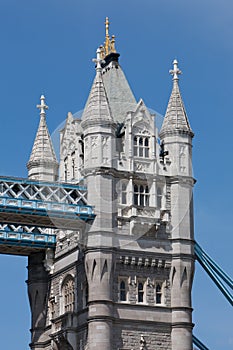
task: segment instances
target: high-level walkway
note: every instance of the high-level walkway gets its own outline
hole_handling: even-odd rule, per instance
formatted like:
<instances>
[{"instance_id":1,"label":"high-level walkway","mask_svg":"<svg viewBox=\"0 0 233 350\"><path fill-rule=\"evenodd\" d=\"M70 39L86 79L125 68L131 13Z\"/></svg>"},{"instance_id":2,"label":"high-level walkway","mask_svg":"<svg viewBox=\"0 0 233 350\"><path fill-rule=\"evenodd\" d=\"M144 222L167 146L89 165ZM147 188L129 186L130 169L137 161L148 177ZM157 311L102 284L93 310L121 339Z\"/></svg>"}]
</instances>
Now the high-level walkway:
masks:
<instances>
[{"instance_id":1,"label":"high-level walkway","mask_svg":"<svg viewBox=\"0 0 233 350\"><path fill-rule=\"evenodd\" d=\"M0 177L0 253L18 254L27 255L31 250L55 247L56 243L56 236L53 229L61 229L78 230L83 223L94 219L94 212L92 207L88 205L86 197L87 191L85 186L75 185L64 183L58 183L35 181L25 179L9 177Z\"/></svg>"}]
</instances>

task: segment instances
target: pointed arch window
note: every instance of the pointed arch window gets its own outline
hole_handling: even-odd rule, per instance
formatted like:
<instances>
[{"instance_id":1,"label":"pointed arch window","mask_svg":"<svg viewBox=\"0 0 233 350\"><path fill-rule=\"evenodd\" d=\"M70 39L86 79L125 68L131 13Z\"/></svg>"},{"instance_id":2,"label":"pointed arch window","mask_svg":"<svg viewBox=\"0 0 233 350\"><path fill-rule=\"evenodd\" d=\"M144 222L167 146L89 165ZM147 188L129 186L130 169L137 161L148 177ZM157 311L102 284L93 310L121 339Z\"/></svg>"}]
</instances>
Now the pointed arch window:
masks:
<instances>
[{"instance_id":1,"label":"pointed arch window","mask_svg":"<svg viewBox=\"0 0 233 350\"><path fill-rule=\"evenodd\" d=\"M75 179L75 153L74 151L71 155L72 165L72 179Z\"/></svg>"},{"instance_id":2,"label":"pointed arch window","mask_svg":"<svg viewBox=\"0 0 233 350\"><path fill-rule=\"evenodd\" d=\"M143 303L144 301L144 286L142 282L139 282L138 285L137 292L138 296L137 301L138 299L138 303Z\"/></svg>"},{"instance_id":3,"label":"pointed arch window","mask_svg":"<svg viewBox=\"0 0 233 350\"><path fill-rule=\"evenodd\" d=\"M148 158L149 156L149 137L139 136L134 136L134 156L137 157L141 157Z\"/></svg>"},{"instance_id":4,"label":"pointed arch window","mask_svg":"<svg viewBox=\"0 0 233 350\"><path fill-rule=\"evenodd\" d=\"M120 283L120 301L126 301L126 284L125 280L121 280Z\"/></svg>"},{"instance_id":5,"label":"pointed arch window","mask_svg":"<svg viewBox=\"0 0 233 350\"><path fill-rule=\"evenodd\" d=\"M63 285L62 292L63 298L64 312L74 311L75 294L74 291L74 280L71 276L67 278L66 278Z\"/></svg>"},{"instance_id":6,"label":"pointed arch window","mask_svg":"<svg viewBox=\"0 0 233 350\"><path fill-rule=\"evenodd\" d=\"M162 302L162 288L161 284L157 284L156 287L156 304L161 304Z\"/></svg>"},{"instance_id":7,"label":"pointed arch window","mask_svg":"<svg viewBox=\"0 0 233 350\"><path fill-rule=\"evenodd\" d=\"M67 156L64 160L64 181L67 182L68 178L68 161Z\"/></svg>"}]
</instances>

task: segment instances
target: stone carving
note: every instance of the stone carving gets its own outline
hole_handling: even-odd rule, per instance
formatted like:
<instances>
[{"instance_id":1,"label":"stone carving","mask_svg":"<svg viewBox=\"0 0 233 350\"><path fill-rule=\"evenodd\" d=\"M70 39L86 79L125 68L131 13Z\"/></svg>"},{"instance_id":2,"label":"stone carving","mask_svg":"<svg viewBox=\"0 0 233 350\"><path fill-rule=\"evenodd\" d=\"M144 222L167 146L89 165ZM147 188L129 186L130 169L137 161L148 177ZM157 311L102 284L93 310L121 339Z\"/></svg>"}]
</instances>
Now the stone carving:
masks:
<instances>
[{"instance_id":1,"label":"stone carving","mask_svg":"<svg viewBox=\"0 0 233 350\"><path fill-rule=\"evenodd\" d=\"M141 335L140 342L140 350L145 350L146 348L146 341L144 335Z\"/></svg>"},{"instance_id":2,"label":"stone carving","mask_svg":"<svg viewBox=\"0 0 233 350\"><path fill-rule=\"evenodd\" d=\"M185 162L186 158L186 146L182 145L183 146L180 146L179 163L180 167L180 170L183 174L186 170Z\"/></svg>"},{"instance_id":3,"label":"stone carving","mask_svg":"<svg viewBox=\"0 0 233 350\"><path fill-rule=\"evenodd\" d=\"M74 350L70 343L68 341L64 336L63 334L60 334L56 336L55 335L54 340L57 346L57 350Z\"/></svg>"},{"instance_id":4,"label":"stone carving","mask_svg":"<svg viewBox=\"0 0 233 350\"><path fill-rule=\"evenodd\" d=\"M140 162L135 162L135 170L138 171L146 172L149 168L150 167L150 163Z\"/></svg>"}]
</instances>

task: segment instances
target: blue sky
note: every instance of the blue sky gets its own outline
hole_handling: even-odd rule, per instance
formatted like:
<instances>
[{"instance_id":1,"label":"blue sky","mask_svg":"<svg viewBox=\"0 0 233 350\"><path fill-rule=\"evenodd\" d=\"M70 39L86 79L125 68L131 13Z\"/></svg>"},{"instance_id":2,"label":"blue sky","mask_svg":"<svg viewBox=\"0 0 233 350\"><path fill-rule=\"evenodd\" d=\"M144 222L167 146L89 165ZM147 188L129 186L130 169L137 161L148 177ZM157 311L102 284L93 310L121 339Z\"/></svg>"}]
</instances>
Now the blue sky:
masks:
<instances>
[{"instance_id":1,"label":"blue sky","mask_svg":"<svg viewBox=\"0 0 233 350\"><path fill-rule=\"evenodd\" d=\"M75 0L2 0L0 16L0 41L1 45L0 66L0 109L1 127L0 147L1 151L0 174L27 177L26 167L39 119L35 106L39 101L40 94L44 93L50 108L46 116L51 134L65 118L68 111L75 113L84 107L94 75L93 59L97 46L104 42L104 20L108 15L111 23L110 32L116 35L116 46L121 55L120 62L137 99L142 98L149 107L164 115L171 89L171 78L168 73L173 59L177 58L182 72L180 87L192 128L195 133L193 156L194 175L197 180L195 187L195 234L198 242L229 274L233 275L232 252L233 239L232 218L232 207L233 139L232 135L233 125L232 105L233 97L233 2L229 0L218 1L214 0L175 0L116 0ZM0 256L0 269L2 284L0 291L1 308L0 319L1 348L8 349L26 350L30 341L30 320L25 281L27 277L26 258ZM213 350L233 350L232 320L232 308L197 264L193 292L194 320L194 334Z\"/></svg>"}]
</instances>

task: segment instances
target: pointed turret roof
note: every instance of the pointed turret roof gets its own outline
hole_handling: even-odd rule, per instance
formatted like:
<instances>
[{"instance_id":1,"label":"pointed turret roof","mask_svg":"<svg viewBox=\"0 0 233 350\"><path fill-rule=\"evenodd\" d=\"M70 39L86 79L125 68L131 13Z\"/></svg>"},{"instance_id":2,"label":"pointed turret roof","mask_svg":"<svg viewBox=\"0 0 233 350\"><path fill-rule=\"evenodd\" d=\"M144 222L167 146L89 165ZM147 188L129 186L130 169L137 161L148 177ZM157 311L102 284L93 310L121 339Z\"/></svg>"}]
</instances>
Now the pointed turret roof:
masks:
<instances>
[{"instance_id":1,"label":"pointed turret roof","mask_svg":"<svg viewBox=\"0 0 233 350\"><path fill-rule=\"evenodd\" d=\"M160 137L162 138L168 134L175 133L179 132L189 134L192 138L194 135L190 126L187 115L181 95L179 88L179 76L181 72L178 67L178 63L176 59L173 62L173 70L170 70L170 72L173 76L173 87L171 95L168 104L166 112L160 133Z\"/></svg>"},{"instance_id":2,"label":"pointed turret roof","mask_svg":"<svg viewBox=\"0 0 233 350\"><path fill-rule=\"evenodd\" d=\"M135 110L137 103L132 91L127 80L123 71L117 60L114 60L109 63L109 65L103 68L103 80L112 114L113 117L116 122L120 122L124 121L127 112Z\"/></svg>"},{"instance_id":3,"label":"pointed turret roof","mask_svg":"<svg viewBox=\"0 0 233 350\"><path fill-rule=\"evenodd\" d=\"M27 165L28 169L29 168L35 163L42 162L48 163L52 163L56 165L58 164L55 153L53 147L50 135L47 127L46 120L46 115L45 110L49 108L48 107L45 103L45 98L42 94L40 99L41 103L41 104L36 106L39 110L40 108L40 120L39 125L33 146L29 161Z\"/></svg>"},{"instance_id":4,"label":"pointed turret roof","mask_svg":"<svg viewBox=\"0 0 233 350\"><path fill-rule=\"evenodd\" d=\"M132 91L121 67L118 61L120 54L116 52L115 43L115 35L110 36L109 31L109 27L110 23L108 17L106 17L105 26L105 40L104 44L99 47L99 58L101 59L99 68L103 68L100 70L101 76L101 88L104 88L107 101L111 112L111 116L115 122L123 122L128 112L136 109L137 103ZM96 82L95 80L92 88L92 90ZM89 103L90 95L86 105Z\"/></svg>"},{"instance_id":5,"label":"pointed turret roof","mask_svg":"<svg viewBox=\"0 0 233 350\"><path fill-rule=\"evenodd\" d=\"M83 113L82 118L82 126L84 127L89 124L93 124L113 123L113 120L106 93L102 78L102 74L101 59L100 57L101 51L99 47L97 50L97 59L93 59L96 63L96 75Z\"/></svg>"}]
</instances>

